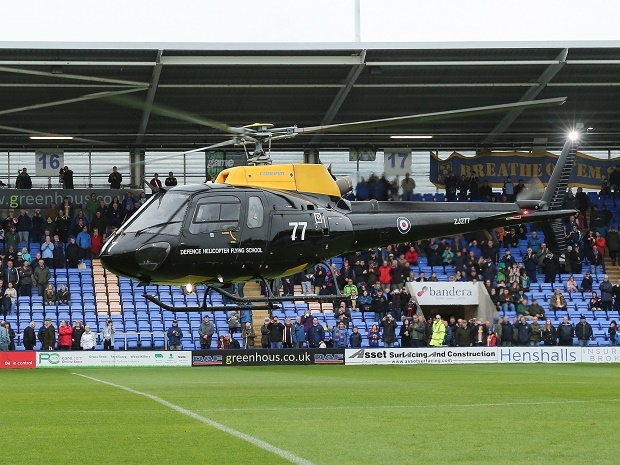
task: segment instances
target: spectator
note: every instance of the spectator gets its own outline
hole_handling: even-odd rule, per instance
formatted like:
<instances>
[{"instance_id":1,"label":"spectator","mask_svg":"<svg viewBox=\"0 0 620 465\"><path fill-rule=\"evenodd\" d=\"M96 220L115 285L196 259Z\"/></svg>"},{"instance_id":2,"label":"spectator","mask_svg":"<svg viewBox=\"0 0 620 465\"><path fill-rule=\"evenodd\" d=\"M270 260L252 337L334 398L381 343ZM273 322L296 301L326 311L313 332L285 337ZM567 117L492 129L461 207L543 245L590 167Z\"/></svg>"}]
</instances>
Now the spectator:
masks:
<instances>
[{"instance_id":1,"label":"spectator","mask_svg":"<svg viewBox=\"0 0 620 465\"><path fill-rule=\"evenodd\" d=\"M85 207L87 215L88 222L90 223L95 216L99 206L99 201L97 197L95 192L91 193L89 198L86 203Z\"/></svg>"},{"instance_id":2,"label":"spectator","mask_svg":"<svg viewBox=\"0 0 620 465\"><path fill-rule=\"evenodd\" d=\"M420 317L416 314L413 315L412 334L411 332L412 339L412 343L413 347L424 347L426 344L426 324L423 317Z\"/></svg>"},{"instance_id":3,"label":"spectator","mask_svg":"<svg viewBox=\"0 0 620 465\"><path fill-rule=\"evenodd\" d=\"M238 341L233 337L229 334L226 334L224 337L229 349L240 349L240 345Z\"/></svg>"},{"instance_id":4,"label":"spectator","mask_svg":"<svg viewBox=\"0 0 620 465\"><path fill-rule=\"evenodd\" d=\"M149 184L154 188L158 189L162 188L162 183L159 177L158 173L155 173L153 178L151 179Z\"/></svg>"},{"instance_id":5,"label":"spectator","mask_svg":"<svg viewBox=\"0 0 620 465\"><path fill-rule=\"evenodd\" d=\"M82 251L76 242L76 239L73 237L71 237L68 244L66 248L66 266L71 269L77 268L80 261L80 257L82 256Z\"/></svg>"},{"instance_id":6,"label":"spectator","mask_svg":"<svg viewBox=\"0 0 620 465\"><path fill-rule=\"evenodd\" d=\"M56 334L54 326L52 324L51 318L46 318L44 323L45 327L45 331L43 337L42 350L54 350L56 342Z\"/></svg>"},{"instance_id":7,"label":"spectator","mask_svg":"<svg viewBox=\"0 0 620 465\"><path fill-rule=\"evenodd\" d=\"M5 325L5 321L1 321L3 322L0 322L0 352L9 350L10 341L9 334L7 330Z\"/></svg>"},{"instance_id":8,"label":"spectator","mask_svg":"<svg viewBox=\"0 0 620 465\"><path fill-rule=\"evenodd\" d=\"M604 259L598 248L599 247L594 246L590 254L589 255L588 260L590 263L595 275L597 276L604 273Z\"/></svg>"},{"instance_id":9,"label":"spectator","mask_svg":"<svg viewBox=\"0 0 620 465\"><path fill-rule=\"evenodd\" d=\"M229 315L227 321L229 329L230 334L235 334L237 331L239 324L239 315L237 312L233 310Z\"/></svg>"},{"instance_id":10,"label":"spectator","mask_svg":"<svg viewBox=\"0 0 620 465\"><path fill-rule=\"evenodd\" d=\"M217 349L220 350L230 349L229 348L229 346L230 338L227 339L223 336L225 335L220 335L218 339Z\"/></svg>"},{"instance_id":11,"label":"spectator","mask_svg":"<svg viewBox=\"0 0 620 465\"><path fill-rule=\"evenodd\" d=\"M334 348L344 348L348 347L349 343L349 333L343 321L340 321L337 327L333 329L332 336L332 343Z\"/></svg>"},{"instance_id":12,"label":"spectator","mask_svg":"<svg viewBox=\"0 0 620 465\"><path fill-rule=\"evenodd\" d=\"M15 188L18 189L31 189L32 187L32 181L28 173L27 172L27 168L24 167L19 173L16 179Z\"/></svg>"},{"instance_id":13,"label":"spectator","mask_svg":"<svg viewBox=\"0 0 620 465\"><path fill-rule=\"evenodd\" d=\"M51 236L45 236L45 241L41 245L41 254L44 261L48 269L53 266L53 262L54 254L53 256L54 245L51 241Z\"/></svg>"},{"instance_id":14,"label":"spectator","mask_svg":"<svg viewBox=\"0 0 620 465\"><path fill-rule=\"evenodd\" d=\"M532 321L530 326L532 333L529 343L530 346L539 346L542 340L542 328L540 327L538 317L535 316Z\"/></svg>"},{"instance_id":15,"label":"spectator","mask_svg":"<svg viewBox=\"0 0 620 465\"><path fill-rule=\"evenodd\" d=\"M382 338L382 342L384 343L384 347L394 347L396 340L396 332L397 324L393 317L391 313L388 313L382 320L379 326L383 329Z\"/></svg>"},{"instance_id":16,"label":"spectator","mask_svg":"<svg viewBox=\"0 0 620 465\"><path fill-rule=\"evenodd\" d=\"M349 344L351 348L360 348L362 345L362 336L359 332L359 328L357 326L353 326L352 332L349 337Z\"/></svg>"},{"instance_id":17,"label":"spectator","mask_svg":"<svg viewBox=\"0 0 620 465\"><path fill-rule=\"evenodd\" d=\"M512 344L514 333L514 328L511 324L508 316L504 316L504 318L501 324L501 346L511 346Z\"/></svg>"},{"instance_id":18,"label":"spectator","mask_svg":"<svg viewBox=\"0 0 620 465\"><path fill-rule=\"evenodd\" d=\"M168 329L167 334L169 345L170 350L182 350L182 343L181 341L183 337L183 333L182 329L178 325L177 320L173 320L172 326Z\"/></svg>"},{"instance_id":19,"label":"spectator","mask_svg":"<svg viewBox=\"0 0 620 465\"><path fill-rule=\"evenodd\" d=\"M254 348L254 340L255 336L254 331L250 322L246 322L243 327L242 331L243 349Z\"/></svg>"},{"instance_id":20,"label":"spectator","mask_svg":"<svg viewBox=\"0 0 620 465\"><path fill-rule=\"evenodd\" d=\"M118 173L116 165L115 167L114 165L112 173L109 175L108 180L111 189L119 189L121 188L122 178L122 174Z\"/></svg>"},{"instance_id":21,"label":"spectator","mask_svg":"<svg viewBox=\"0 0 620 465\"><path fill-rule=\"evenodd\" d=\"M591 295L591 297L588 302L588 310L593 311L598 311L602 310L602 303L597 294L594 290Z\"/></svg>"},{"instance_id":22,"label":"spectator","mask_svg":"<svg viewBox=\"0 0 620 465\"><path fill-rule=\"evenodd\" d=\"M604 275L603 282L600 283L599 288L601 294L602 310L611 311L613 306L612 304L613 298L613 286L609 280L608 275Z\"/></svg>"},{"instance_id":23,"label":"spectator","mask_svg":"<svg viewBox=\"0 0 620 465\"><path fill-rule=\"evenodd\" d=\"M608 328L608 332L611 346L616 346L618 343L616 339L616 335L618 334L618 326L616 321L612 320Z\"/></svg>"},{"instance_id":24,"label":"spectator","mask_svg":"<svg viewBox=\"0 0 620 465\"><path fill-rule=\"evenodd\" d=\"M177 186L177 180L174 176L172 171L171 170L168 174L168 176L165 180L165 185L168 187L172 187Z\"/></svg>"},{"instance_id":25,"label":"spectator","mask_svg":"<svg viewBox=\"0 0 620 465\"><path fill-rule=\"evenodd\" d=\"M81 232L77 235L76 242L79 248L78 255L79 259L90 259L91 239L87 226L84 226Z\"/></svg>"},{"instance_id":26,"label":"spectator","mask_svg":"<svg viewBox=\"0 0 620 465\"><path fill-rule=\"evenodd\" d=\"M539 305L537 299L533 299L532 304L529 309L529 314L533 317L537 317L543 319L545 318L545 313L543 307Z\"/></svg>"},{"instance_id":27,"label":"spectator","mask_svg":"<svg viewBox=\"0 0 620 465\"><path fill-rule=\"evenodd\" d=\"M8 282L7 287L4 291L3 303L4 307L4 315L8 314L17 313L17 290L13 286L13 282Z\"/></svg>"},{"instance_id":28,"label":"spectator","mask_svg":"<svg viewBox=\"0 0 620 465\"><path fill-rule=\"evenodd\" d=\"M72 347L72 335L73 329L69 324L68 326L67 320L63 319L59 328L58 329L58 350L70 350Z\"/></svg>"},{"instance_id":29,"label":"spectator","mask_svg":"<svg viewBox=\"0 0 620 465\"><path fill-rule=\"evenodd\" d=\"M115 332L114 326L112 320L108 319L106 322L106 326L102 330L101 334L103 341L103 346L104 350L114 350L114 346Z\"/></svg>"},{"instance_id":30,"label":"spectator","mask_svg":"<svg viewBox=\"0 0 620 465\"><path fill-rule=\"evenodd\" d=\"M72 332L72 341L71 350L82 350L81 341L82 336L85 332L85 328L82 324L81 320L76 320L75 325Z\"/></svg>"},{"instance_id":31,"label":"spectator","mask_svg":"<svg viewBox=\"0 0 620 465\"><path fill-rule=\"evenodd\" d=\"M402 194L401 199L404 201L413 201L413 193L416 186L416 182L412 179L407 171L404 178L401 182Z\"/></svg>"},{"instance_id":32,"label":"spectator","mask_svg":"<svg viewBox=\"0 0 620 465\"><path fill-rule=\"evenodd\" d=\"M59 175L59 179L64 189L74 189L74 178L73 180L74 173L68 166L64 166L60 171Z\"/></svg>"},{"instance_id":33,"label":"spectator","mask_svg":"<svg viewBox=\"0 0 620 465\"><path fill-rule=\"evenodd\" d=\"M553 346L557 345L557 332L555 328L551 323L551 319L547 319L545 325L542 330L542 335L545 346Z\"/></svg>"},{"instance_id":34,"label":"spectator","mask_svg":"<svg viewBox=\"0 0 620 465\"><path fill-rule=\"evenodd\" d=\"M442 346L445 338L445 327L441 319L441 315L436 315L435 319L432 323L432 333L429 345L438 347Z\"/></svg>"},{"instance_id":35,"label":"spectator","mask_svg":"<svg viewBox=\"0 0 620 465\"><path fill-rule=\"evenodd\" d=\"M294 340L294 328L290 318L286 316L283 330L282 343L283 348L293 348Z\"/></svg>"},{"instance_id":36,"label":"spectator","mask_svg":"<svg viewBox=\"0 0 620 465\"><path fill-rule=\"evenodd\" d=\"M199 328L200 344L202 350L207 350L211 348L212 341L212 337L215 331L215 327L210 321L210 316L206 315L201 323Z\"/></svg>"},{"instance_id":37,"label":"spectator","mask_svg":"<svg viewBox=\"0 0 620 465\"><path fill-rule=\"evenodd\" d=\"M312 321L312 326L308 330L306 334L306 339L308 342L308 348L317 348L324 343L325 339L325 332L323 327L318 324L318 318L314 317Z\"/></svg>"},{"instance_id":38,"label":"spectator","mask_svg":"<svg viewBox=\"0 0 620 465\"><path fill-rule=\"evenodd\" d=\"M379 347L380 336L380 332L376 324L373 324L371 328L368 333L369 347Z\"/></svg>"},{"instance_id":39,"label":"spectator","mask_svg":"<svg viewBox=\"0 0 620 465\"><path fill-rule=\"evenodd\" d=\"M86 350L94 350L96 345L96 336L91 330L90 326L86 325L84 328L84 332L80 340L80 345L81 349Z\"/></svg>"},{"instance_id":40,"label":"spectator","mask_svg":"<svg viewBox=\"0 0 620 465\"><path fill-rule=\"evenodd\" d=\"M42 239L44 223L44 220L40 213L40 210L36 209L34 216L31 218L32 226L32 242L39 244L41 243Z\"/></svg>"},{"instance_id":41,"label":"spectator","mask_svg":"<svg viewBox=\"0 0 620 465\"><path fill-rule=\"evenodd\" d=\"M585 275L580 286L580 291L584 293L587 292L592 292L593 286L593 279L591 275L590 271L586 271Z\"/></svg>"},{"instance_id":42,"label":"spectator","mask_svg":"<svg viewBox=\"0 0 620 465\"><path fill-rule=\"evenodd\" d=\"M304 325L302 321L302 317L298 315L293 326L293 338L294 348L302 348L305 342L306 338L306 334Z\"/></svg>"},{"instance_id":43,"label":"spectator","mask_svg":"<svg viewBox=\"0 0 620 465\"><path fill-rule=\"evenodd\" d=\"M457 347L468 347L472 346L472 328L468 325L466 320L462 320L456 330L455 339L455 343Z\"/></svg>"},{"instance_id":44,"label":"spectator","mask_svg":"<svg viewBox=\"0 0 620 465\"><path fill-rule=\"evenodd\" d=\"M587 321L585 316L581 315L579 323L575 326L574 331L577 337L579 346L581 347L585 347L589 346L589 341L593 334L592 327Z\"/></svg>"},{"instance_id":45,"label":"spectator","mask_svg":"<svg viewBox=\"0 0 620 465\"><path fill-rule=\"evenodd\" d=\"M46 288L43 295L43 300L44 304L48 306L52 306L55 305L57 299L56 295L56 291L53 288L53 284L49 283Z\"/></svg>"},{"instance_id":46,"label":"spectator","mask_svg":"<svg viewBox=\"0 0 620 465\"><path fill-rule=\"evenodd\" d=\"M559 341L559 346L572 346L573 344L574 330L573 326L569 323L568 317L565 316L562 323L559 326L557 330L557 334Z\"/></svg>"},{"instance_id":47,"label":"spectator","mask_svg":"<svg viewBox=\"0 0 620 465\"><path fill-rule=\"evenodd\" d=\"M578 292L578 285L575 279L574 275L570 275L565 285L565 287L566 291L570 293L574 292Z\"/></svg>"},{"instance_id":48,"label":"spectator","mask_svg":"<svg viewBox=\"0 0 620 465\"><path fill-rule=\"evenodd\" d=\"M46 265L46 264L42 258L38 263L38 266L33 270L32 279L32 284L37 286L39 296L44 296L45 291L48 286L51 276L50 269Z\"/></svg>"},{"instance_id":49,"label":"spectator","mask_svg":"<svg viewBox=\"0 0 620 465\"><path fill-rule=\"evenodd\" d=\"M550 309L554 311L561 310L567 310L567 302L565 298L561 292L560 288L556 288L554 294L550 298Z\"/></svg>"},{"instance_id":50,"label":"spectator","mask_svg":"<svg viewBox=\"0 0 620 465\"><path fill-rule=\"evenodd\" d=\"M279 320L278 316L274 316L271 322L267 326L270 332L269 339L271 349L283 349L283 335L285 327Z\"/></svg>"},{"instance_id":51,"label":"spectator","mask_svg":"<svg viewBox=\"0 0 620 465\"><path fill-rule=\"evenodd\" d=\"M458 180L452 171L449 171L447 176L445 177L444 182L446 193L446 201L451 202L456 200Z\"/></svg>"},{"instance_id":52,"label":"spectator","mask_svg":"<svg viewBox=\"0 0 620 465\"><path fill-rule=\"evenodd\" d=\"M22 266L18 269L19 287L19 296L31 296L32 292L32 281L33 271L29 264L27 260L24 260Z\"/></svg>"},{"instance_id":53,"label":"spectator","mask_svg":"<svg viewBox=\"0 0 620 465\"><path fill-rule=\"evenodd\" d=\"M412 347L412 343L413 327L411 324L409 319L405 319L403 323L400 327L399 335L401 338L401 342L400 347Z\"/></svg>"},{"instance_id":54,"label":"spectator","mask_svg":"<svg viewBox=\"0 0 620 465\"><path fill-rule=\"evenodd\" d=\"M265 316L264 323L261 328L261 347L264 348L269 348L270 346L270 331L268 325L270 324L270 320L267 316L266 318ZM219 344L218 347L219 349Z\"/></svg>"},{"instance_id":55,"label":"spectator","mask_svg":"<svg viewBox=\"0 0 620 465\"><path fill-rule=\"evenodd\" d=\"M28 326L24 329L23 334L23 343L25 350L33 350L36 345L37 340L36 335L34 330L35 326L35 322L31 321Z\"/></svg>"},{"instance_id":56,"label":"spectator","mask_svg":"<svg viewBox=\"0 0 620 465\"><path fill-rule=\"evenodd\" d=\"M620 249L620 238L618 230L613 224L607 233L606 238L606 243L612 263L612 266L616 266L617 262L618 252Z\"/></svg>"},{"instance_id":57,"label":"spectator","mask_svg":"<svg viewBox=\"0 0 620 465\"><path fill-rule=\"evenodd\" d=\"M90 259L94 259L98 258L99 254L100 254L103 243L103 237L99 234L99 230L95 227L91 236L90 237L91 244L90 251Z\"/></svg>"},{"instance_id":58,"label":"spectator","mask_svg":"<svg viewBox=\"0 0 620 465\"><path fill-rule=\"evenodd\" d=\"M56 293L56 299L59 305L70 305L70 293L66 285L63 283L60 288Z\"/></svg>"},{"instance_id":59,"label":"spectator","mask_svg":"<svg viewBox=\"0 0 620 465\"><path fill-rule=\"evenodd\" d=\"M529 346L533 333L532 329L529 324L527 324L525 317L521 316L518 321L514 326L517 332L517 340L519 346Z\"/></svg>"}]
</instances>

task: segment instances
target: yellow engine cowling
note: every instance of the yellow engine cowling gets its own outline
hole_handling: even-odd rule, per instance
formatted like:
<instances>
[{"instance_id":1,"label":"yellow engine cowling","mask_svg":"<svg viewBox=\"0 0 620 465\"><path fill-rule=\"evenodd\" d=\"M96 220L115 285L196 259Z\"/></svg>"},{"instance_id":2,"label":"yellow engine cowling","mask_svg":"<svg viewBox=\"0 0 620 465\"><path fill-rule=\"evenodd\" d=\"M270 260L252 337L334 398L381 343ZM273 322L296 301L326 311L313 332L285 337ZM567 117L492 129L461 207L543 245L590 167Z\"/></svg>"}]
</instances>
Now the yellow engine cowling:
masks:
<instances>
[{"instance_id":1,"label":"yellow engine cowling","mask_svg":"<svg viewBox=\"0 0 620 465\"><path fill-rule=\"evenodd\" d=\"M323 194L338 197L342 195L341 190L324 165L318 164L284 164L280 165L250 166L242 166L226 169L219 174L215 182L229 184L237 186L249 186L261 188Z\"/></svg>"}]
</instances>

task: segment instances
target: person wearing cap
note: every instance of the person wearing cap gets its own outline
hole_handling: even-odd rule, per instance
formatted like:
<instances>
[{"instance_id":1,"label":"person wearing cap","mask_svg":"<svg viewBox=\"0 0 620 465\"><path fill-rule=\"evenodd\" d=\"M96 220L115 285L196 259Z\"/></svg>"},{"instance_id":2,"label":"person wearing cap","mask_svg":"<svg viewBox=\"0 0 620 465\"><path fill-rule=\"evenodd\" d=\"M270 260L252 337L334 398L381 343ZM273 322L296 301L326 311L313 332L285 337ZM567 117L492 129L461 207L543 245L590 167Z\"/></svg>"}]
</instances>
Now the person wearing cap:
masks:
<instances>
[{"instance_id":1,"label":"person wearing cap","mask_svg":"<svg viewBox=\"0 0 620 465\"><path fill-rule=\"evenodd\" d=\"M183 337L183 333L181 328L179 328L177 320L174 320L171 327L167 330L167 335L169 342L169 346L170 350L182 350L182 343L181 341Z\"/></svg>"},{"instance_id":2,"label":"person wearing cap","mask_svg":"<svg viewBox=\"0 0 620 465\"><path fill-rule=\"evenodd\" d=\"M270 318L265 316L264 323L261 327L261 347L264 348L269 348L270 346L270 330L268 325L270 324Z\"/></svg>"},{"instance_id":3,"label":"person wearing cap","mask_svg":"<svg viewBox=\"0 0 620 465\"><path fill-rule=\"evenodd\" d=\"M53 326L51 318L46 318L44 323L45 329L43 337L42 350L54 350L56 342L56 334L54 326Z\"/></svg>"},{"instance_id":4,"label":"person wearing cap","mask_svg":"<svg viewBox=\"0 0 620 465\"><path fill-rule=\"evenodd\" d=\"M587 321L585 316L581 314L580 322L576 325L574 331L577 337L579 346L582 347L588 347L590 339L593 335L593 331L591 325Z\"/></svg>"}]
</instances>

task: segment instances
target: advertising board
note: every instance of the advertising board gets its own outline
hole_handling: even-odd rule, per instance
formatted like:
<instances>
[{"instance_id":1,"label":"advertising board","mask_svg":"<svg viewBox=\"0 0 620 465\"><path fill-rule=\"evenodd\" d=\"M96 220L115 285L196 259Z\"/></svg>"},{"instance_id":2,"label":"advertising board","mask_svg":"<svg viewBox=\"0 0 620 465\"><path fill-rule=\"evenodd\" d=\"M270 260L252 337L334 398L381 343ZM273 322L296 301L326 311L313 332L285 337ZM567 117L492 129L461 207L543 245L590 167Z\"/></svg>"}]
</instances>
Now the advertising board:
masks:
<instances>
[{"instance_id":1,"label":"advertising board","mask_svg":"<svg viewBox=\"0 0 620 465\"><path fill-rule=\"evenodd\" d=\"M479 295L477 283L467 282L427 282L415 282L407 283L410 291L416 298L420 305L479 305Z\"/></svg>"},{"instance_id":2,"label":"advertising board","mask_svg":"<svg viewBox=\"0 0 620 465\"><path fill-rule=\"evenodd\" d=\"M557 347L547 346L545 347L497 347L497 353L498 357L496 362L501 363L578 363L582 361L582 348L578 347Z\"/></svg>"},{"instance_id":3,"label":"advertising board","mask_svg":"<svg viewBox=\"0 0 620 465\"><path fill-rule=\"evenodd\" d=\"M36 352L32 351L4 351L0 353L0 369L29 369L36 368Z\"/></svg>"},{"instance_id":4,"label":"advertising board","mask_svg":"<svg viewBox=\"0 0 620 465\"><path fill-rule=\"evenodd\" d=\"M191 351L51 351L49 352L36 352L36 368L92 367L145 367L168 366L191 366Z\"/></svg>"},{"instance_id":5,"label":"advertising board","mask_svg":"<svg viewBox=\"0 0 620 465\"><path fill-rule=\"evenodd\" d=\"M446 347L439 347L437 348L377 348L345 349L345 365L387 364L454 364L477 363L497 363L497 347L474 347L468 348Z\"/></svg>"},{"instance_id":6,"label":"advertising board","mask_svg":"<svg viewBox=\"0 0 620 465\"><path fill-rule=\"evenodd\" d=\"M303 365L326 364L344 364L344 349L248 349L246 350L198 350L192 352L192 366L257 366L280 365Z\"/></svg>"}]
</instances>

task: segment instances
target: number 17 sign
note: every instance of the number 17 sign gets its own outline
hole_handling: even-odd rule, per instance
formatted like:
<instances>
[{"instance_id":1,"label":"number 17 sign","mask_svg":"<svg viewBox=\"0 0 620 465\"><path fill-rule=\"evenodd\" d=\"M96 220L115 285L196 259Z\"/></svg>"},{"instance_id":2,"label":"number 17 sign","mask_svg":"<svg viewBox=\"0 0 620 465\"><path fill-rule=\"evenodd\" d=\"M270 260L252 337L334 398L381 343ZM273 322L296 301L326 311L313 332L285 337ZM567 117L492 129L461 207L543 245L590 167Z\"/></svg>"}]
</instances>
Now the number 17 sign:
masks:
<instances>
[{"instance_id":1,"label":"number 17 sign","mask_svg":"<svg viewBox=\"0 0 620 465\"><path fill-rule=\"evenodd\" d=\"M42 176L47 177L54 176L58 176L60 168L64 166L64 150L60 149L40 149L35 151L36 165L36 176Z\"/></svg>"},{"instance_id":2,"label":"number 17 sign","mask_svg":"<svg viewBox=\"0 0 620 465\"><path fill-rule=\"evenodd\" d=\"M410 149L385 149L384 154L384 172L388 175L404 176L407 172L411 174L411 168L412 158Z\"/></svg>"}]
</instances>

